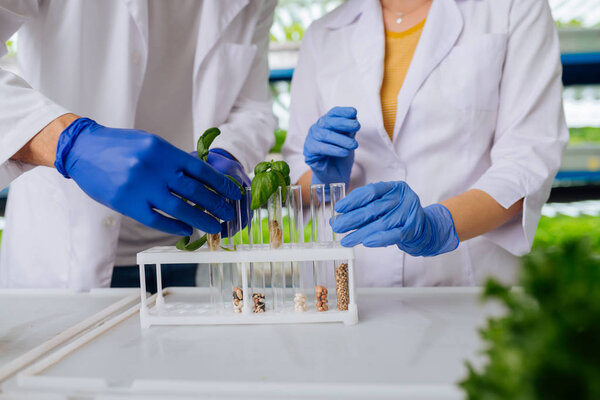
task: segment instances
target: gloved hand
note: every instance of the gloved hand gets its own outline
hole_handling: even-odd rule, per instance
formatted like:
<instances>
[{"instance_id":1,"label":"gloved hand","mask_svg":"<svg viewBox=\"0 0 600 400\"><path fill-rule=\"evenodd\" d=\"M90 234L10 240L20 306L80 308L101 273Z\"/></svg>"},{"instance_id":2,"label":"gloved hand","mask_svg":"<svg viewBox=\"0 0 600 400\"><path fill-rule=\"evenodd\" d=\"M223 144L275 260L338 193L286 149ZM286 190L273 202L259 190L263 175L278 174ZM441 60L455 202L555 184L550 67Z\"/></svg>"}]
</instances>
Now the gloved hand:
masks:
<instances>
[{"instance_id":1,"label":"gloved hand","mask_svg":"<svg viewBox=\"0 0 600 400\"><path fill-rule=\"evenodd\" d=\"M357 110L352 107L334 107L311 126L304 144L304 151L305 161L313 171L312 183L332 183L343 182L348 185L354 160L354 150L359 146L355 138L356 133L360 128L360 124L357 119Z\"/></svg>"},{"instance_id":2,"label":"gloved hand","mask_svg":"<svg viewBox=\"0 0 600 400\"><path fill-rule=\"evenodd\" d=\"M157 136L139 130L107 128L87 118L80 118L71 123L61 134L58 141L55 165L58 171L67 178L71 178L93 199L148 226L168 233L180 235L192 235L192 226L212 234L221 231L220 223L213 217L193 207L176 196L181 196L200 205L215 216L224 220L231 220L235 215L232 207L226 202L227 198L237 200L241 198L240 190L232 181L209 165L170 144ZM163 216L155 210L161 211L174 218ZM217 193L211 191L204 185L214 189Z\"/></svg>"},{"instance_id":3,"label":"gloved hand","mask_svg":"<svg viewBox=\"0 0 600 400\"><path fill-rule=\"evenodd\" d=\"M245 188L251 186L251 180L245 172L240 163L236 161L230 153L222 149L217 148L215 149L210 149L208 155L207 162L218 171L233 178ZM235 233L247 225L248 216L247 207L247 195L242 195L240 207L242 227L234 226ZM227 226L224 222L222 225L222 237L228 237ZM193 153L197 156L197 152ZM237 218L235 218L236 224L237 222Z\"/></svg>"},{"instance_id":4,"label":"gloved hand","mask_svg":"<svg viewBox=\"0 0 600 400\"><path fill-rule=\"evenodd\" d=\"M335 211L344 214L336 216L332 224L333 230L338 233L343 233L355 230L342 239L341 244L347 247L351 247L361 243L367 247L383 247L396 244L400 249L413 256L433 256L455 250L459 243L452 217L447 208L440 204L435 204L422 208L418 197L406 183L401 182L381 182L367 185L356 189L336 204Z\"/></svg>"}]
</instances>

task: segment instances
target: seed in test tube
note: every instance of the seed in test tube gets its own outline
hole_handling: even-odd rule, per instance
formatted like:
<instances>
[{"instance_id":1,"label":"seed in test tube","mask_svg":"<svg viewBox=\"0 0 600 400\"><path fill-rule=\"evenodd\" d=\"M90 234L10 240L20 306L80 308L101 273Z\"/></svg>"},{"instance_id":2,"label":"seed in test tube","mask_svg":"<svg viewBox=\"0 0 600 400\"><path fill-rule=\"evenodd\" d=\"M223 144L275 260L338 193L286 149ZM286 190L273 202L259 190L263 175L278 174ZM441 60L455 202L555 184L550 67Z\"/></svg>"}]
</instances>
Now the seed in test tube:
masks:
<instances>
[{"instance_id":1,"label":"seed in test tube","mask_svg":"<svg viewBox=\"0 0 600 400\"><path fill-rule=\"evenodd\" d=\"M243 304L243 292L241 288L237 287L235 287L232 293L233 301L233 309L235 313L240 313L242 312Z\"/></svg>"},{"instance_id":2,"label":"seed in test tube","mask_svg":"<svg viewBox=\"0 0 600 400\"><path fill-rule=\"evenodd\" d=\"M349 298L349 291L348 268L348 263L342 263L336 268L335 273L336 278L337 310L344 311L348 310Z\"/></svg>"},{"instance_id":3,"label":"seed in test tube","mask_svg":"<svg viewBox=\"0 0 600 400\"><path fill-rule=\"evenodd\" d=\"M328 310L327 299L327 293L328 293L327 289L323 286L319 285L315 287L315 293L316 305L317 311L321 312L326 311Z\"/></svg>"},{"instance_id":4,"label":"seed in test tube","mask_svg":"<svg viewBox=\"0 0 600 400\"><path fill-rule=\"evenodd\" d=\"M252 298L253 298L254 308L253 312L256 313L263 313L266 311L265 298L264 294L260 293L253 293Z\"/></svg>"},{"instance_id":5,"label":"seed in test tube","mask_svg":"<svg viewBox=\"0 0 600 400\"><path fill-rule=\"evenodd\" d=\"M281 245L283 241L283 233L278 221L276 220L273 220L269 221L269 237L271 248L279 248Z\"/></svg>"},{"instance_id":6,"label":"seed in test tube","mask_svg":"<svg viewBox=\"0 0 600 400\"><path fill-rule=\"evenodd\" d=\"M294 297L294 311L297 312L303 312L307 311L306 300L306 295L302 293L296 293Z\"/></svg>"},{"instance_id":7,"label":"seed in test tube","mask_svg":"<svg viewBox=\"0 0 600 400\"><path fill-rule=\"evenodd\" d=\"M220 233L216 233L218 234L207 234L207 241L210 251L218 251L221 240L221 236Z\"/></svg>"}]
</instances>

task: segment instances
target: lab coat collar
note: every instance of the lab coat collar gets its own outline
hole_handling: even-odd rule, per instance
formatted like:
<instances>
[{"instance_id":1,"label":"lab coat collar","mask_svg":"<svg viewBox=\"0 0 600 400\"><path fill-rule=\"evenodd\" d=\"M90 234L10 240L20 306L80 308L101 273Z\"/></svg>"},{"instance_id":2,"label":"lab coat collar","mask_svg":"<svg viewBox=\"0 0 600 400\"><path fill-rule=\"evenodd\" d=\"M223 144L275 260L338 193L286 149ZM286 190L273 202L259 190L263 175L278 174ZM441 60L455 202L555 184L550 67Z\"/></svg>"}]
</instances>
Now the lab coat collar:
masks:
<instances>
[{"instance_id":1,"label":"lab coat collar","mask_svg":"<svg viewBox=\"0 0 600 400\"><path fill-rule=\"evenodd\" d=\"M194 66L194 71L197 71L205 57L217 42L219 38L229 25L234 18L249 4L249 0L228 0L226 1L205 1L203 5L200 25L198 34L200 39L197 45Z\"/></svg>"},{"instance_id":2,"label":"lab coat collar","mask_svg":"<svg viewBox=\"0 0 600 400\"><path fill-rule=\"evenodd\" d=\"M352 25L352 54L359 73L359 80L361 81L369 109L364 111L373 116L379 135L384 142L384 148L391 149L389 145L389 139L385 130L381 111L380 92L383 74L383 63L385 50L384 29L382 17L382 12L379 0L360 0L349 4L348 15L359 16ZM363 111L359 109L359 118Z\"/></svg>"},{"instance_id":3,"label":"lab coat collar","mask_svg":"<svg viewBox=\"0 0 600 400\"><path fill-rule=\"evenodd\" d=\"M123 0L140 34L142 39L144 55L143 56L145 61L147 59L148 45L148 4L147 0Z\"/></svg>"},{"instance_id":4,"label":"lab coat collar","mask_svg":"<svg viewBox=\"0 0 600 400\"><path fill-rule=\"evenodd\" d=\"M249 0L228 0L226 1L204 1L202 8L201 20L198 35L203 40L198 40L195 59L195 71L200 66L201 62L208 53L231 22L249 2ZM141 36L144 47L144 60L147 60L148 42L148 0L123 0Z\"/></svg>"},{"instance_id":5,"label":"lab coat collar","mask_svg":"<svg viewBox=\"0 0 600 400\"><path fill-rule=\"evenodd\" d=\"M362 13L371 0L348 0L346 4L342 5L331 13L328 20L325 25L329 29L337 29L348 25L355 22Z\"/></svg>"},{"instance_id":6,"label":"lab coat collar","mask_svg":"<svg viewBox=\"0 0 600 400\"><path fill-rule=\"evenodd\" d=\"M397 99L396 125L394 131L394 139L396 139L403 124L414 97L419 89L434 69L449 53L461 34L463 27L463 18L458 6L455 1L439 0L434 0L430 9L422 34L403 84Z\"/></svg>"},{"instance_id":7,"label":"lab coat collar","mask_svg":"<svg viewBox=\"0 0 600 400\"><path fill-rule=\"evenodd\" d=\"M385 38L381 6L379 0L350 0L344 7L345 11L336 16L325 25L330 29L339 29L349 25L353 26L352 40L353 46L353 54L370 108L367 112L374 116L379 135L385 143L389 145L389 138L383 124L380 97L380 91L383 75L383 66L385 51ZM412 101L418 90L433 70L449 52L456 42L463 28L463 19L455 0L434 0L431 7L421 38L414 55L403 85L399 93L394 138L398 137L398 132L403 124Z\"/></svg>"}]
</instances>

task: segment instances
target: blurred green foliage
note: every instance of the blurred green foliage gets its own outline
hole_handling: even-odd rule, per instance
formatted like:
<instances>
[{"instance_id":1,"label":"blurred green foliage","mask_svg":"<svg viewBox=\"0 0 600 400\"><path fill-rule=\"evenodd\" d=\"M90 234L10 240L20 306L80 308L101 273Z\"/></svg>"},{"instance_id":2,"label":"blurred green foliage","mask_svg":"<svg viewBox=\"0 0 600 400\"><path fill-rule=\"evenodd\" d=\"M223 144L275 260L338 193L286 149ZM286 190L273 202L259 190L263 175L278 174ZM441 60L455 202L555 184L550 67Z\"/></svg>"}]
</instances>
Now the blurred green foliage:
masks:
<instances>
[{"instance_id":1,"label":"blurred green foliage","mask_svg":"<svg viewBox=\"0 0 600 400\"><path fill-rule=\"evenodd\" d=\"M557 28L579 28L583 27L583 21L580 19L575 18L568 21L561 21L559 20L555 21L556 23Z\"/></svg>"},{"instance_id":2,"label":"blurred green foliage","mask_svg":"<svg viewBox=\"0 0 600 400\"><path fill-rule=\"evenodd\" d=\"M248 228L242 231L237 233L233 238L233 243L238 244L249 244ZM289 216L282 216L283 234L283 239L284 243L290 243L289 226ZM261 222L262 240L263 243L269 243L268 217L264 217ZM305 225L304 232L304 242L311 242L311 220ZM224 238L223 241L224 245L229 243L228 238ZM258 242L257 238L254 238L254 243Z\"/></svg>"},{"instance_id":3,"label":"blurred green foliage","mask_svg":"<svg viewBox=\"0 0 600 400\"><path fill-rule=\"evenodd\" d=\"M13 55L16 54L16 43L12 40L8 40L6 43L6 45L8 52L9 55Z\"/></svg>"},{"instance_id":4,"label":"blurred green foliage","mask_svg":"<svg viewBox=\"0 0 600 400\"><path fill-rule=\"evenodd\" d=\"M287 133L287 131L282 129L278 129L274 131L275 138L275 142L274 146L270 149L269 153L281 153L283 145L285 141Z\"/></svg>"},{"instance_id":5,"label":"blurred green foliage","mask_svg":"<svg viewBox=\"0 0 600 400\"><path fill-rule=\"evenodd\" d=\"M595 216L583 215L575 217L564 215L557 215L552 217L542 216L537 229L533 245L533 249L547 248L553 246L561 245L566 242L578 239L584 234L588 235L590 243L596 252L600 253L600 216Z\"/></svg>"},{"instance_id":6,"label":"blurred green foliage","mask_svg":"<svg viewBox=\"0 0 600 400\"><path fill-rule=\"evenodd\" d=\"M500 300L508 311L505 316L488 320L487 326L480 331L485 344L484 353L489 361L481 370L468 363L468 377L460 384L466 392L468 399L487 400L511 399L516 400L600 399L600 255L593 243L598 239L580 238L564 241L558 245L540 246L523 259L522 291L511 289L491 280L486 284L484 298Z\"/></svg>"},{"instance_id":7,"label":"blurred green foliage","mask_svg":"<svg viewBox=\"0 0 600 400\"><path fill-rule=\"evenodd\" d=\"M576 145L586 143L595 143L600 144L600 127L580 127L578 128L569 128L570 138L569 145Z\"/></svg>"}]
</instances>

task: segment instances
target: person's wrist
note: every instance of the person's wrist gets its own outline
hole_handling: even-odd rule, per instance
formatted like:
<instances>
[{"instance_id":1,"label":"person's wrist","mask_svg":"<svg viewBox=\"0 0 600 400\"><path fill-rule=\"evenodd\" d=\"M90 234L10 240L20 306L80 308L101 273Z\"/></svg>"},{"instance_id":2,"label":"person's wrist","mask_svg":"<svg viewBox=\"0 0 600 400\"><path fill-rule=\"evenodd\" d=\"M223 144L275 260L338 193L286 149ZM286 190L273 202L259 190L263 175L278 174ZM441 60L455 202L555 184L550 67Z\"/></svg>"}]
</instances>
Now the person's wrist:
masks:
<instances>
[{"instance_id":1,"label":"person's wrist","mask_svg":"<svg viewBox=\"0 0 600 400\"><path fill-rule=\"evenodd\" d=\"M62 174L65 178L69 179L70 177L67 166L67 159L69 154L80 134L90 127L90 126L97 125L96 122L88 118L77 118L71 122L68 126L66 126L60 134L57 141L54 165L58 172Z\"/></svg>"},{"instance_id":2,"label":"person's wrist","mask_svg":"<svg viewBox=\"0 0 600 400\"><path fill-rule=\"evenodd\" d=\"M55 164L56 146L60 135L65 128L73 121L80 117L71 113L61 115L52 121L38 132L33 138L11 157L11 160L23 162L36 165L51 167Z\"/></svg>"}]
</instances>

